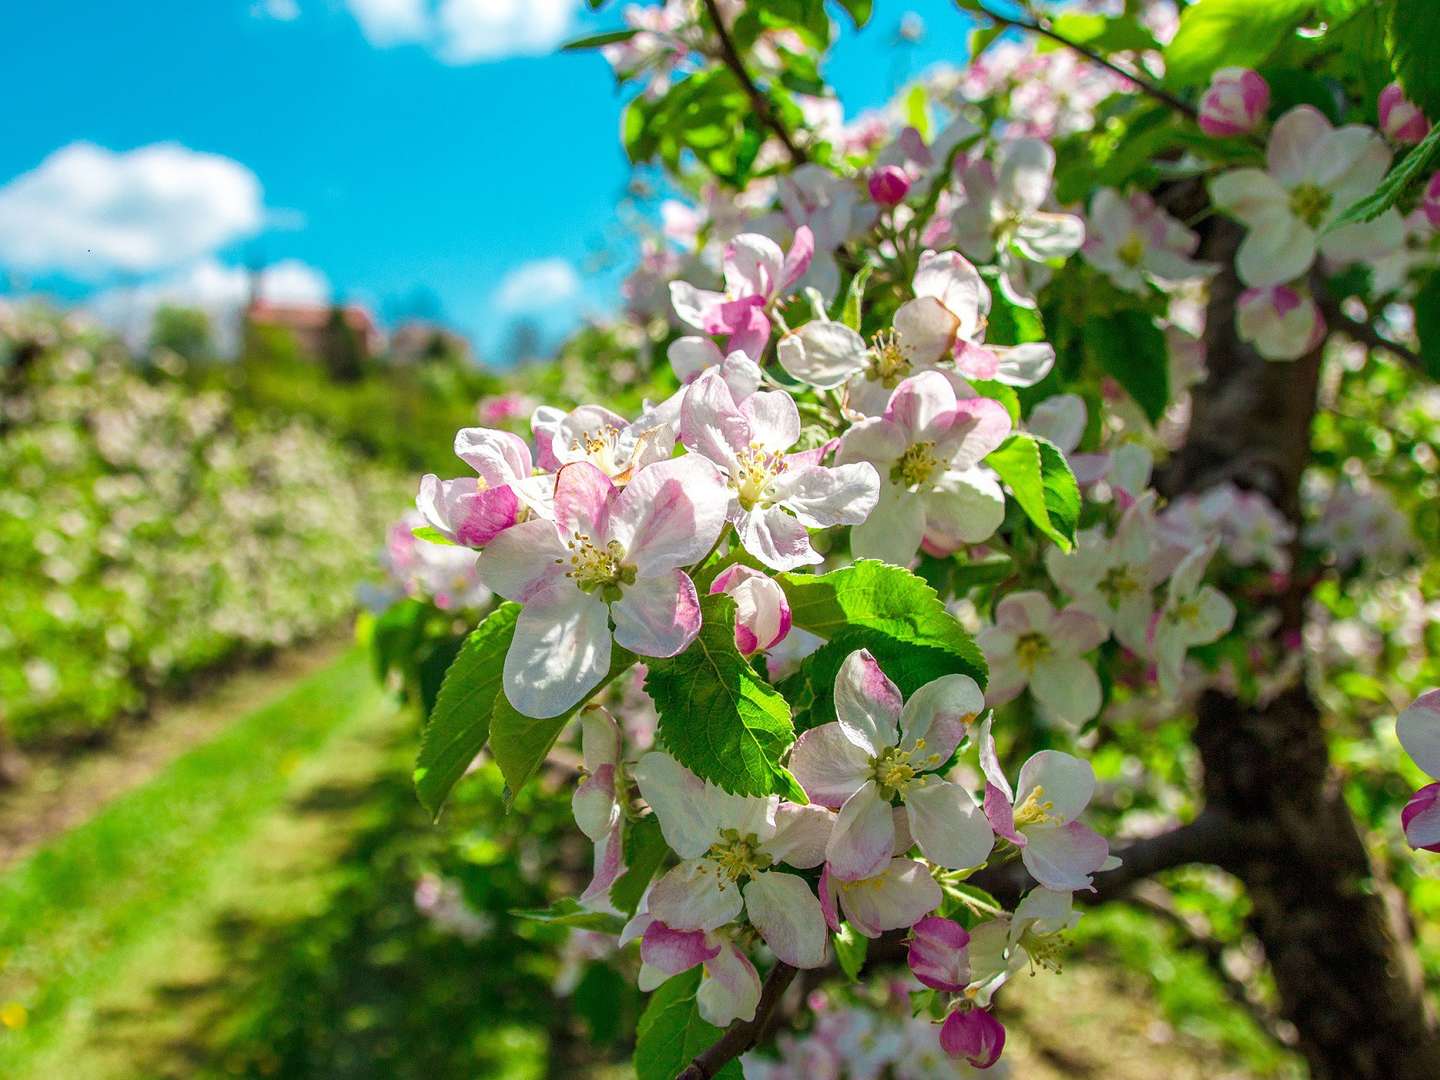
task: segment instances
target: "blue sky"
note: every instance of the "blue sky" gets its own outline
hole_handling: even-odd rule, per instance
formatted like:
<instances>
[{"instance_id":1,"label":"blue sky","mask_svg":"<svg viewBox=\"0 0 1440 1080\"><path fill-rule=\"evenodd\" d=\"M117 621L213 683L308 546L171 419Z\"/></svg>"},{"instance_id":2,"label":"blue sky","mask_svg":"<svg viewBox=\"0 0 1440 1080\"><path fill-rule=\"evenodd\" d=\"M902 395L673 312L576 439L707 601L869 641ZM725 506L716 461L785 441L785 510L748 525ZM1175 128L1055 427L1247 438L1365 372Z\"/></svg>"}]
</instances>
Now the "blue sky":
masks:
<instances>
[{"instance_id":1,"label":"blue sky","mask_svg":"<svg viewBox=\"0 0 1440 1080\"><path fill-rule=\"evenodd\" d=\"M8 5L0 18L0 64L11 87L28 87L22 108L7 109L0 149L0 262L11 291L39 290L72 300L184 276L201 259L231 269L258 257L269 263L295 259L327 279L335 295L394 313L421 289L437 298L445 317L492 351L515 310L498 303L506 275L538 260L563 260L582 272L592 249L616 229L615 207L629 174L617 137L621 105L608 66L598 54L555 54L494 59L481 53L539 48L526 34L574 37L622 25L619 3L593 15L575 0L449 0L461 13L482 4L525 11L520 24L466 30L439 13L445 0L149 0L141 4L76 0L63 4ZM66 259L33 231L108 230L114 221L91 222L65 202L83 199L62 176L45 185L14 183L54 153L78 141L121 153L161 142L232 160L258 180L258 193L204 183L189 213L224 218L219 246L203 252L205 228L175 220L146 256L92 263L93 245ZM878 8L872 25L857 35L846 25L828 70L849 115L887 100L897 68L892 41L902 12L917 11L928 32L903 65L913 72L939 59L962 60L968 22L943 0L913 0ZM620 270L584 277L567 311L614 305ZM139 195L105 210L148 229L147 209ZM71 170L83 178L119 159ZM260 200L260 220L247 220L248 204ZM405 22L418 12L431 21L422 28Z\"/></svg>"}]
</instances>

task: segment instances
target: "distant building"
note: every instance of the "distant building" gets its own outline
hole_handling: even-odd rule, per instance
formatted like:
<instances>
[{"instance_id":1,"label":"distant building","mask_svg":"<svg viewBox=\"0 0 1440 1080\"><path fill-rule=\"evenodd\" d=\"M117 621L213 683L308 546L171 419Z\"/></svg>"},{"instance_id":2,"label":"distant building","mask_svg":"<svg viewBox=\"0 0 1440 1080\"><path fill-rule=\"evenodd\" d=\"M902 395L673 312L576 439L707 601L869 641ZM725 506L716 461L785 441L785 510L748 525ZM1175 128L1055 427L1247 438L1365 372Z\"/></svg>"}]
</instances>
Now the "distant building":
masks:
<instances>
[{"instance_id":1,"label":"distant building","mask_svg":"<svg viewBox=\"0 0 1440 1080\"><path fill-rule=\"evenodd\" d=\"M252 325L282 328L290 332L305 351L317 357L325 355L331 321L336 308L326 304L278 303L259 298L252 300L246 311L246 321ZM338 307L341 320L354 334L366 358L375 356L385 348L384 337L368 309L356 304L348 304Z\"/></svg>"},{"instance_id":2,"label":"distant building","mask_svg":"<svg viewBox=\"0 0 1440 1080\"><path fill-rule=\"evenodd\" d=\"M440 359L474 364L474 355L470 343L465 337L438 323L425 320L410 320L397 327L390 336L389 355L392 362L398 364L419 364Z\"/></svg>"}]
</instances>

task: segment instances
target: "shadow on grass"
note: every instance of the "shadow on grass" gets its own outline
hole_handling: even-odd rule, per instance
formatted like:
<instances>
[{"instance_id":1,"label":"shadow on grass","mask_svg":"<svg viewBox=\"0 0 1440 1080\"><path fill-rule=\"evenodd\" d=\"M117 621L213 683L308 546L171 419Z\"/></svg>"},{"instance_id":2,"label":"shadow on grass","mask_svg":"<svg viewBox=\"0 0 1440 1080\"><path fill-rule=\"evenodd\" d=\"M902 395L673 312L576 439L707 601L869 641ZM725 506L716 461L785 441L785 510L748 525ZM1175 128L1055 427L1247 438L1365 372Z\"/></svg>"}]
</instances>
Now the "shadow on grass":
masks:
<instances>
[{"instance_id":1,"label":"shadow on grass","mask_svg":"<svg viewBox=\"0 0 1440 1080\"><path fill-rule=\"evenodd\" d=\"M476 881L466 881L471 902L491 915L492 930L474 942L440 931L415 907L415 883L420 870L454 859L446 843L453 830L434 828L416 800L406 767L411 739L408 731L380 777L362 783L321 786L292 801L285 811L323 829L355 829L332 865L321 869L335 884L309 910L280 915L267 904L224 910L210 922L205 948L216 956L196 978L158 983L135 1005L98 1012L91 1027L97 1048L146 1078L218 1075L343 1078L374 1077L417 1078L525 1077L555 1074L570 1055L562 1050L583 1041L565 1004L551 997L547 972L533 962L534 943L517 937L506 908L545 905L541 887L523 880L512 859L492 861Z\"/></svg>"}]
</instances>

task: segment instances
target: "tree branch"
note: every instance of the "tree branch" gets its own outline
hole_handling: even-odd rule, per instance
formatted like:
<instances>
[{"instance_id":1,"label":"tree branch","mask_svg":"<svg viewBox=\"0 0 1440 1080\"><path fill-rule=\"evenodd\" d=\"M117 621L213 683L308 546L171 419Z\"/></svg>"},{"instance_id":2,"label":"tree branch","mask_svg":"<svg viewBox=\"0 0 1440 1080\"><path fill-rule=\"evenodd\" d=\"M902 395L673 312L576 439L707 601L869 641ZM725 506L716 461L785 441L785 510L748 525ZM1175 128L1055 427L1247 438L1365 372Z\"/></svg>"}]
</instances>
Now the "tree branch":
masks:
<instances>
[{"instance_id":1,"label":"tree branch","mask_svg":"<svg viewBox=\"0 0 1440 1080\"><path fill-rule=\"evenodd\" d=\"M808 159L806 153L795 144L788 130L776 115L771 103L750 76L722 18L716 0L704 0L705 7L715 28L721 54L720 58L736 77L749 98L757 116L764 125L770 128L786 149L793 163L797 165L804 164Z\"/></svg>"},{"instance_id":2,"label":"tree branch","mask_svg":"<svg viewBox=\"0 0 1440 1080\"><path fill-rule=\"evenodd\" d=\"M766 977L753 1019L732 1024L719 1040L694 1058L688 1066L678 1074L676 1080L707 1080L716 1075L725 1064L737 1058L755 1045L768 1025L771 1016L799 969L778 961Z\"/></svg>"},{"instance_id":3,"label":"tree branch","mask_svg":"<svg viewBox=\"0 0 1440 1080\"><path fill-rule=\"evenodd\" d=\"M1058 33L1044 23L1029 21L996 13L981 5L984 14L998 24L1043 36L1066 48L1070 49L1094 63L1129 81L1145 94L1179 112L1198 124L1198 112L1195 107L1147 79L1111 61L1097 52Z\"/></svg>"},{"instance_id":4,"label":"tree branch","mask_svg":"<svg viewBox=\"0 0 1440 1080\"><path fill-rule=\"evenodd\" d=\"M1407 347L1383 337L1370 323L1351 318L1331 297L1317 292L1317 300L1328 325L1370 348L1386 351L1418 371L1425 372L1425 364L1419 355Z\"/></svg>"}]
</instances>

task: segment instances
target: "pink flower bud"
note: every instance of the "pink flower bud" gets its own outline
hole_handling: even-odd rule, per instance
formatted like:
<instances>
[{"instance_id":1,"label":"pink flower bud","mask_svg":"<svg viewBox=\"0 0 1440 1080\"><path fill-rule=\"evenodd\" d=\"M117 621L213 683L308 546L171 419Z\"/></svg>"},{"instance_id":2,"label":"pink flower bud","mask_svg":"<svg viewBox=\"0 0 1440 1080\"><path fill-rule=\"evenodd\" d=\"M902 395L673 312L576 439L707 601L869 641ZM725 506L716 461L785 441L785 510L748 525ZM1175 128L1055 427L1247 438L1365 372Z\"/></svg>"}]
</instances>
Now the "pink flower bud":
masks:
<instances>
[{"instance_id":1,"label":"pink flower bud","mask_svg":"<svg viewBox=\"0 0 1440 1080\"><path fill-rule=\"evenodd\" d=\"M710 589L711 594L723 592L736 601L735 637L737 648L746 655L775 647L791 630L791 612L783 590L772 578L747 566L738 563L724 570L713 582Z\"/></svg>"},{"instance_id":2,"label":"pink flower bud","mask_svg":"<svg viewBox=\"0 0 1440 1080\"><path fill-rule=\"evenodd\" d=\"M1386 137L1399 144L1406 145L1419 143L1428 132L1431 125L1419 108L1407 99L1398 83L1391 83L1379 94L1378 105L1380 128Z\"/></svg>"},{"instance_id":3,"label":"pink flower bud","mask_svg":"<svg viewBox=\"0 0 1440 1080\"><path fill-rule=\"evenodd\" d=\"M952 1057L963 1058L976 1068L982 1069L989 1068L999 1059L1005 1043L1006 1034L1003 1025L985 1009L966 1009L951 1013L943 1023L939 1038L942 1049Z\"/></svg>"},{"instance_id":4,"label":"pink flower bud","mask_svg":"<svg viewBox=\"0 0 1440 1080\"><path fill-rule=\"evenodd\" d=\"M1433 228L1440 230L1440 172L1431 179L1425 190L1421 205L1427 220Z\"/></svg>"},{"instance_id":5,"label":"pink flower bud","mask_svg":"<svg viewBox=\"0 0 1440 1080\"><path fill-rule=\"evenodd\" d=\"M881 206L892 207L902 202L910 189L910 181L903 169L894 165L887 165L874 170L869 176L868 187L872 200Z\"/></svg>"},{"instance_id":6,"label":"pink flower bud","mask_svg":"<svg viewBox=\"0 0 1440 1080\"><path fill-rule=\"evenodd\" d=\"M1440 817L1440 783L1432 783L1418 790L1403 809L1401 817L1402 827L1413 848L1440 852L1440 841L1425 844L1424 840L1434 835L1436 822Z\"/></svg>"},{"instance_id":7,"label":"pink flower bud","mask_svg":"<svg viewBox=\"0 0 1440 1080\"><path fill-rule=\"evenodd\" d=\"M960 992L969 981L969 964L967 947L971 936L964 928L952 920L936 916L931 916L920 920L913 928L913 935L908 952L908 963L912 972L921 983L931 988L947 992Z\"/></svg>"},{"instance_id":8,"label":"pink flower bud","mask_svg":"<svg viewBox=\"0 0 1440 1080\"><path fill-rule=\"evenodd\" d=\"M1246 289L1240 296L1237 311L1237 328L1242 339L1251 343L1262 356L1269 360L1295 360L1319 346L1326 333L1326 324L1314 300L1286 285Z\"/></svg>"},{"instance_id":9,"label":"pink flower bud","mask_svg":"<svg viewBox=\"0 0 1440 1080\"><path fill-rule=\"evenodd\" d=\"M1256 129L1267 111L1270 100L1270 89L1267 82L1256 72L1247 68L1231 67L1216 71L1209 87L1200 101L1198 123L1204 132L1213 137L1221 138L1249 133Z\"/></svg>"}]
</instances>

